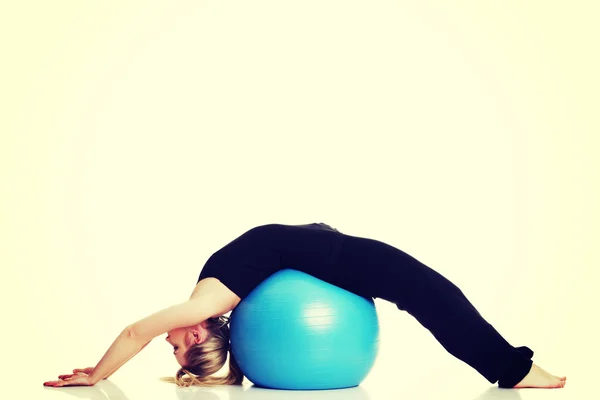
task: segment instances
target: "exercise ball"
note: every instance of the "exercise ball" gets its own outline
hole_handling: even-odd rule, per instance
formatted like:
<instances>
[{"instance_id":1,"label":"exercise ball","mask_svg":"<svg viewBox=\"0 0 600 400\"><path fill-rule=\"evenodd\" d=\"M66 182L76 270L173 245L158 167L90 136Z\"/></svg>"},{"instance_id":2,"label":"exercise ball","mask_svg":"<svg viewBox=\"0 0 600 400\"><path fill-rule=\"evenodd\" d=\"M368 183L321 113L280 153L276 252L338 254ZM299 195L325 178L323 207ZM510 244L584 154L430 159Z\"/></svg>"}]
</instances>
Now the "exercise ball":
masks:
<instances>
[{"instance_id":1,"label":"exercise ball","mask_svg":"<svg viewBox=\"0 0 600 400\"><path fill-rule=\"evenodd\" d=\"M263 281L238 304L231 314L230 330L231 336L231 350L245 376L255 385L275 389L313 390L320 389L337 389L357 386L367 376L375 361L379 348L379 323L373 299L360 296L300 271L285 268L273 274Z\"/></svg>"}]
</instances>

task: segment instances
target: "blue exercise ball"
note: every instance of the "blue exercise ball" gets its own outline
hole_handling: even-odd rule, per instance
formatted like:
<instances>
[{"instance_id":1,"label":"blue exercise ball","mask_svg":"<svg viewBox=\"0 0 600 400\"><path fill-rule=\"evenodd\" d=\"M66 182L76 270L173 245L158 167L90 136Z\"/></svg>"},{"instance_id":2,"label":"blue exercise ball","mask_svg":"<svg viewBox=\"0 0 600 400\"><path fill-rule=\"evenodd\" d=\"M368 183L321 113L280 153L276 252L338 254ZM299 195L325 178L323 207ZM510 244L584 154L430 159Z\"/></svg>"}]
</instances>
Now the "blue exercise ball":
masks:
<instances>
[{"instance_id":1,"label":"blue exercise ball","mask_svg":"<svg viewBox=\"0 0 600 400\"><path fill-rule=\"evenodd\" d=\"M319 389L340 389L359 385L372 368L379 350L379 323L373 299L360 296L307 274L296 270L285 269L275 273L261 283L239 303L232 313L230 327L232 352L245 376L257 386L276 389L314 390Z\"/></svg>"}]
</instances>

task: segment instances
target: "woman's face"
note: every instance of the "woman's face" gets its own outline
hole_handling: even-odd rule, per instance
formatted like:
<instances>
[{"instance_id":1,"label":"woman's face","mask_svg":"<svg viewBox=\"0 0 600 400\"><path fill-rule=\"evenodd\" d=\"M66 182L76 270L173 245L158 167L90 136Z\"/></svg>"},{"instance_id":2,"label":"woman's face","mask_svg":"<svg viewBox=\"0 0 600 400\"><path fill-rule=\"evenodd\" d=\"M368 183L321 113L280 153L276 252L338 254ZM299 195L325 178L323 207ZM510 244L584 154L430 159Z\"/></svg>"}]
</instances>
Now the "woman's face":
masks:
<instances>
[{"instance_id":1,"label":"woman's face","mask_svg":"<svg viewBox=\"0 0 600 400\"><path fill-rule=\"evenodd\" d=\"M167 336L165 339L173 348L173 352L177 361L181 366L185 366L185 359L184 355L190 346L201 343L206 339L208 332L204 322L197 325L177 328L167 332Z\"/></svg>"}]
</instances>

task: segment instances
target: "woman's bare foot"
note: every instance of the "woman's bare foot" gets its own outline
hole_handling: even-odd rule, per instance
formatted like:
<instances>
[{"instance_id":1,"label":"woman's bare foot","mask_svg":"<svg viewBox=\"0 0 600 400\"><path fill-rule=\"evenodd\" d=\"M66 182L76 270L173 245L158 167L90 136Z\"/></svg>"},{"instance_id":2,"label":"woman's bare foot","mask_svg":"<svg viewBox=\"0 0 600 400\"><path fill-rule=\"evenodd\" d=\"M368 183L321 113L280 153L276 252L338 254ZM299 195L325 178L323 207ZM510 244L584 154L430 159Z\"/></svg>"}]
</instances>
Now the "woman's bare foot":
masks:
<instances>
[{"instance_id":1,"label":"woman's bare foot","mask_svg":"<svg viewBox=\"0 0 600 400\"><path fill-rule=\"evenodd\" d=\"M514 388L563 388L566 382L566 377L561 377L555 376L549 373L538 366L534 363L530 371Z\"/></svg>"}]
</instances>

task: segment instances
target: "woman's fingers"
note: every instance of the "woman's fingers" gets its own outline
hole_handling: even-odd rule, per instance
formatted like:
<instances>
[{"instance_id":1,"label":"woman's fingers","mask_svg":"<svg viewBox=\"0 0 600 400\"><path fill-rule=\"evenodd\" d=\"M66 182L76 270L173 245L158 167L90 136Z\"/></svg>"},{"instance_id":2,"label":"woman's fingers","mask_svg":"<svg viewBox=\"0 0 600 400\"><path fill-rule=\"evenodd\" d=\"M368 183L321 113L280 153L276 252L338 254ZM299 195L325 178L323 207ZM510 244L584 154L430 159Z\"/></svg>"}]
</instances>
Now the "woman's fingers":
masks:
<instances>
[{"instance_id":1,"label":"woman's fingers","mask_svg":"<svg viewBox=\"0 0 600 400\"><path fill-rule=\"evenodd\" d=\"M55 387L66 386L88 386L93 385L89 376L93 371L94 369L92 366L87 368L78 368L74 369L72 374L63 374L58 376L59 380L55 381L50 381L44 382L44 386L51 386Z\"/></svg>"},{"instance_id":2,"label":"woman's fingers","mask_svg":"<svg viewBox=\"0 0 600 400\"><path fill-rule=\"evenodd\" d=\"M63 380L54 381L50 381L44 382L44 386L60 387L65 386L92 386L93 384L91 380L88 375L84 374L77 374Z\"/></svg>"},{"instance_id":3,"label":"woman's fingers","mask_svg":"<svg viewBox=\"0 0 600 400\"><path fill-rule=\"evenodd\" d=\"M52 381L44 382L44 386L48 386L57 387L66 386L64 385L70 382L67 380L55 380L57 381Z\"/></svg>"},{"instance_id":4,"label":"woman's fingers","mask_svg":"<svg viewBox=\"0 0 600 400\"><path fill-rule=\"evenodd\" d=\"M86 374L88 375L92 373L90 372L93 372L94 367L90 367L86 368L79 368L73 369L73 373L71 374L67 374L59 375L58 377L59 379L63 379L71 377L77 374Z\"/></svg>"},{"instance_id":5,"label":"woman's fingers","mask_svg":"<svg viewBox=\"0 0 600 400\"><path fill-rule=\"evenodd\" d=\"M73 377L73 376L77 375L86 374L83 372L79 372L79 371L72 374L67 374L59 375L58 378L61 379L65 379ZM75 369L74 371L76 371Z\"/></svg>"}]
</instances>

